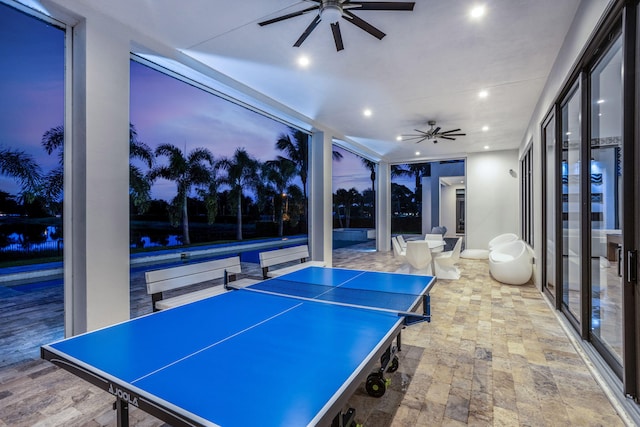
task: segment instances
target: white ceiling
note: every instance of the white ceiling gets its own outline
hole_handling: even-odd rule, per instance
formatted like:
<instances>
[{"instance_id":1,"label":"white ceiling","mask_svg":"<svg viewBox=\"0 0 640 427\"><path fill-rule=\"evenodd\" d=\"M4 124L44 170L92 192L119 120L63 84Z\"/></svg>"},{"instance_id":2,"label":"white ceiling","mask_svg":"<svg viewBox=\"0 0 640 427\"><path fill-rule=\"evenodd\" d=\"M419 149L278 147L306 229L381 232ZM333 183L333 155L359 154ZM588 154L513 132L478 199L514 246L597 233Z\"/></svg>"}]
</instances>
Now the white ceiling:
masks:
<instances>
[{"instance_id":1,"label":"white ceiling","mask_svg":"<svg viewBox=\"0 0 640 427\"><path fill-rule=\"evenodd\" d=\"M315 125L332 129L337 137L373 158L381 158L393 162L456 157L468 152L483 151L486 144L492 150L511 149L519 147L539 96L580 1L570 0L417 0L414 11L362 11L354 13L388 34L381 41L342 19L341 26L345 49L337 52L329 29L320 24L300 48L291 47L315 16L308 14L263 27L258 22L315 5L307 1L285 0L114 0L105 1L54 0L71 8L76 4L95 9L120 21L143 35L202 63L306 117ZM397 135L428 128L427 121L432 119L444 130L459 128L468 135L453 141L411 143L395 141ZM481 2L486 6L486 17L476 22L469 18L470 7ZM300 68L296 61L302 53L312 61L308 68ZM479 99L478 92L483 89L489 92L487 99ZM364 108L372 109L372 117L363 117ZM481 131L486 124L490 131Z\"/></svg>"}]
</instances>

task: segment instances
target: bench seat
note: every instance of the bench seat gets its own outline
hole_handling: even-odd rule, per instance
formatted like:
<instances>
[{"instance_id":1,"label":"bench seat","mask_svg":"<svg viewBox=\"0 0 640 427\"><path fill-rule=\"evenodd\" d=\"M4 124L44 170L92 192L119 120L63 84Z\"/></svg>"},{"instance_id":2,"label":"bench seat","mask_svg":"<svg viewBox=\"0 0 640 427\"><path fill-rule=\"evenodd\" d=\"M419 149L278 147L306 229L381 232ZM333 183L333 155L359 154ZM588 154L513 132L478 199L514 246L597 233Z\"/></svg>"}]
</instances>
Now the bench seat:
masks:
<instances>
[{"instance_id":1,"label":"bench seat","mask_svg":"<svg viewBox=\"0 0 640 427\"><path fill-rule=\"evenodd\" d=\"M147 271L145 275L147 292L152 298L153 310L156 311L177 306L221 294L230 289L238 289L259 282L260 280L245 278L236 280L237 275L241 273L240 257L236 256L227 258L197 263L193 263L164 269ZM222 282L215 283L208 287L164 299L163 292L171 291L190 287L194 285L201 284L219 279L225 279L225 276L228 281L226 289Z\"/></svg>"},{"instance_id":2,"label":"bench seat","mask_svg":"<svg viewBox=\"0 0 640 427\"><path fill-rule=\"evenodd\" d=\"M261 252L259 255L264 280L270 277L275 277L305 268L311 266L325 267L326 263L322 261L308 261L309 255L308 245L299 245L276 250ZM288 265L274 269L272 267L277 266L282 264ZM298 264L289 264L297 260Z\"/></svg>"},{"instance_id":3,"label":"bench seat","mask_svg":"<svg viewBox=\"0 0 640 427\"><path fill-rule=\"evenodd\" d=\"M296 264L286 267L280 268L276 270L272 270L267 272L267 277L276 277L296 271L305 268L313 266L318 267L324 267L327 265L323 262L319 261L307 261L305 262Z\"/></svg>"},{"instance_id":4,"label":"bench seat","mask_svg":"<svg viewBox=\"0 0 640 427\"><path fill-rule=\"evenodd\" d=\"M222 283L211 287L188 293L160 300L156 302L155 306L158 310L162 310L175 307L210 297L219 295L228 291ZM238 289L260 282L259 280L245 278L245 279L236 280L229 283L229 288Z\"/></svg>"}]
</instances>

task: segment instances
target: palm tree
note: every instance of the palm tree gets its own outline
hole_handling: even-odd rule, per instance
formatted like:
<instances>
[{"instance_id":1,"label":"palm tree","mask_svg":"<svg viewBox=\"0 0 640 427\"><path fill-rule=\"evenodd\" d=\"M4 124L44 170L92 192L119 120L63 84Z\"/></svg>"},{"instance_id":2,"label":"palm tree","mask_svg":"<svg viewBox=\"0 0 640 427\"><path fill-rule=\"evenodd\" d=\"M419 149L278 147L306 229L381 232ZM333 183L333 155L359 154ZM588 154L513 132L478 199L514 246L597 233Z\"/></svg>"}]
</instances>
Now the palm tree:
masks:
<instances>
[{"instance_id":1,"label":"palm tree","mask_svg":"<svg viewBox=\"0 0 640 427\"><path fill-rule=\"evenodd\" d=\"M267 186L267 190L272 196L276 206L275 200L279 199L278 222L278 236L283 236L283 226L285 210L285 206L284 199L291 193L295 191L292 187L298 187L290 185L297 171L296 164L291 160L280 157L279 159L265 162L262 168L262 176Z\"/></svg>"},{"instance_id":2,"label":"palm tree","mask_svg":"<svg viewBox=\"0 0 640 427\"><path fill-rule=\"evenodd\" d=\"M40 166L35 161L32 156L20 150L0 149L0 175L4 175L16 179L21 187L22 197L31 202L37 191L42 178Z\"/></svg>"},{"instance_id":3,"label":"palm tree","mask_svg":"<svg viewBox=\"0 0 640 427\"><path fill-rule=\"evenodd\" d=\"M417 213L421 213L422 187L421 178L425 176L430 176L431 170L431 165L428 163L417 163L404 165L406 169L399 166L396 170L396 176L406 176L413 177L415 181L414 200L415 209Z\"/></svg>"},{"instance_id":4,"label":"palm tree","mask_svg":"<svg viewBox=\"0 0 640 427\"><path fill-rule=\"evenodd\" d=\"M181 219L183 236L183 244L190 245L187 199L192 187L196 185L204 185L209 183L211 176L208 167L214 165L214 158L210 151L204 148L197 148L191 151L188 155L172 144L162 144L155 149L155 156L166 156L169 161L168 165L154 167L149 174L150 181L160 177L177 183L177 193L170 205L170 210L169 214L172 225L177 226Z\"/></svg>"},{"instance_id":5,"label":"palm tree","mask_svg":"<svg viewBox=\"0 0 640 427\"><path fill-rule=\"evenodd\" d=\"M285 153L288 159L296 165L297 172L302 182L302 186L304 206L304 214L305 222L308 217L307 189L308 171L308 163L309 159L308 152L308 145L309 135L303 131L290 127L288 134L282 133L278 138L276 145L277 149ZM332 156L334 160L339 161L343 157L341 153L334 150ZM278 159L285 158L278 155ZM293 141L291 138L293 135Z\"/></svg>"},{"instance_id":6,"label":"palm tree","mask_svg":"<svg viewBox=\"0 0 640 427\"><path fill-rule=\"evenodd\" d=\"M63 157L64 135L64 130L63 126L57 126L44 133L40 143L49 155L56 151L58 156L58 166L48 173L44 180L44 191L46 199L50 202L58 200L63 195L64 174ZM129 170L130 182L130 193L133 203L138 209L139 214L145 212L148 208L151 198L151 184L149 180L141 169L130 162ZM129 128L129 156L130 160L137 159L141 160L148 168L152 168L154 159L152 149L144 143L138 140L138 135L134 125L130 123Z\"/></svg>"},{"instance_id":7,"label":"palm tree","mask_svg":"<svg viewBox=\"0 0 640 427\"><path fill-rule=\"evenodd\" d=\"M230 186L232 195L236 197L237 225L237 240L243 240L242 229L242 198L244 189L254 189L258 187L257 175L260 167L260 162L256 159L248 154L244 148L237 148L232 158L225 158L220 160L218 164L220 168L226 171L226 177L222 178L222 182Z\"/></svg>"},{"instance_id":8,"label":"palm tree","mask_svg":"<svg viewBox=\"0 0 640 427\"><path fill-rule=\"evenodd\" d=\"M218 202L218 191L220 186L221 180L217 177L218 165L214 164L209 171L210 177L209 181L203 188L199 188L197 192L204 202L207 214L207 218L208 224L213 224L217 215L219 203Z\"/></svg>"},{"instance_id":9,"label":"palm tree","mask_svg":"<svg viewBox=\"0 0 640 427\"><path fill-rule=\"evenodd\" d=\"M141 168L133 164L131 160L137 159L143 162L147 168L152 169L154 161L153 151L148 145L143 142L138 140L138 134L133 124L130 124L129 131L129 156L130 160L129 171L129 193L134 206L137 208L138 213L145 213L149 207L151 199L151 182Z\"/></svg>"},{"instance_id":10,"label":"palm tree","mask_svg":"<svg viewBox=\"0 0 640 427\"><path fill-rule=\"evenodd\" d=\"M335 202L338 209L338 214L340 226L342 227L342 222L339 210L340 205L344 206L345 226L348 229L350 225L350 221L351 209L352 205L359 200L360 194L355 188L352 188L348 190L342 189L338 189L335 194L334 197Z\"/></svg>"},{"instance_id":11,"label":"palm tree","mask_svg":"<svg viewBox=\"0 0 640 427\"><path fill-rule=\"evenodd\" d=\"M57 152L58 162L57 166L53 169L44 177L43 188L44 196L48 204L56 202L62 197L64 185L64 158L63 154L64 138L64 130L63 126L58 126L50 129L44 133L41 139L41 144L49 156L55 151Z\"/></svg>"},{"instance_id":12,"label":"palm tree","mask_svg":"<svg viewBox=\"0 0 640 427\"><path fill-rule=\"evenodd\" d=\"M377 164L371 160L361 157L362 165L367 168L370 172L371 187L372 195L372 208L371 215L373 223L374 229L376 225L375 218L375 208L376 204L375 195L375 190L376 168Z\"/></svg>"}]
</instances>

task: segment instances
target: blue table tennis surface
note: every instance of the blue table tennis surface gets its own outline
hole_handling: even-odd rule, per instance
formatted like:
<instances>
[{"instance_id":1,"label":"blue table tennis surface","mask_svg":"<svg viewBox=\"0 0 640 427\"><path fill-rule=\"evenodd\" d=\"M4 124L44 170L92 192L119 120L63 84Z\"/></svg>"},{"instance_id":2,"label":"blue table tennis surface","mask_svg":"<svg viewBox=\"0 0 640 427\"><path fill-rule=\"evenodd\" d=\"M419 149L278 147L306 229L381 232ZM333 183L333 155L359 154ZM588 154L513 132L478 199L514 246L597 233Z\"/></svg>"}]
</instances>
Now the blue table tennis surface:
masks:
<instances>
[{"instance_id":1,"label":"blue table tennis surface","mask_svg":"<svg viewBox=\"0 0 640 427\"><path fill-rule=\"evenodd\" d=\"M119 388L126 390L140 403L160 406L197 425L284 425L291 426L314 425L326 419L327 413L354 380L361 377L373 357L399 333L404 319L392 310L407 311L418 305L435 281L433 277L339 269L310 267L278 278L266 280L243 290L230 291L221 295L138 318L109 327L60 341L43 347L61 360L99 377L108 383L102 387L114 393ZM270 294L286 288L303 299ZM383 310L377 310L341 305L341 304L370 305Z\"/></svg>"}]
</instances>

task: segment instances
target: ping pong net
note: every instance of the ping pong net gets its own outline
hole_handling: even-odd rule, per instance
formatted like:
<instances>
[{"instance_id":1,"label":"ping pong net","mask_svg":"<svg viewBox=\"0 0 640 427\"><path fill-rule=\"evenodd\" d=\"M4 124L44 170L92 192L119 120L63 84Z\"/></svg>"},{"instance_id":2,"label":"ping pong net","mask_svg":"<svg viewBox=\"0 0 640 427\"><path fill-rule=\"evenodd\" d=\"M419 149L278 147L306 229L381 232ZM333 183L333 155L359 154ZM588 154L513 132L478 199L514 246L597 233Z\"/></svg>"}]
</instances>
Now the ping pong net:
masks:
<instances>
[{"instance_id":1,"label":"ping pong net","mask_svg":"<svg viewBox=\"0 0 640 427\"><path fill-rule=\"evenodd\" d=\"M335 286L329 285L274 278L245 287L239 289L245 291L254 292L328 304L393 313L404 318L407 325L430 320L429 299L428 294L411 294L400 292L392 292L339 285ZM419 307L421 301L423 305L423 314L412 311ZM233 288L233 281L227 285Z\"/></svg>"}]
</instances>

